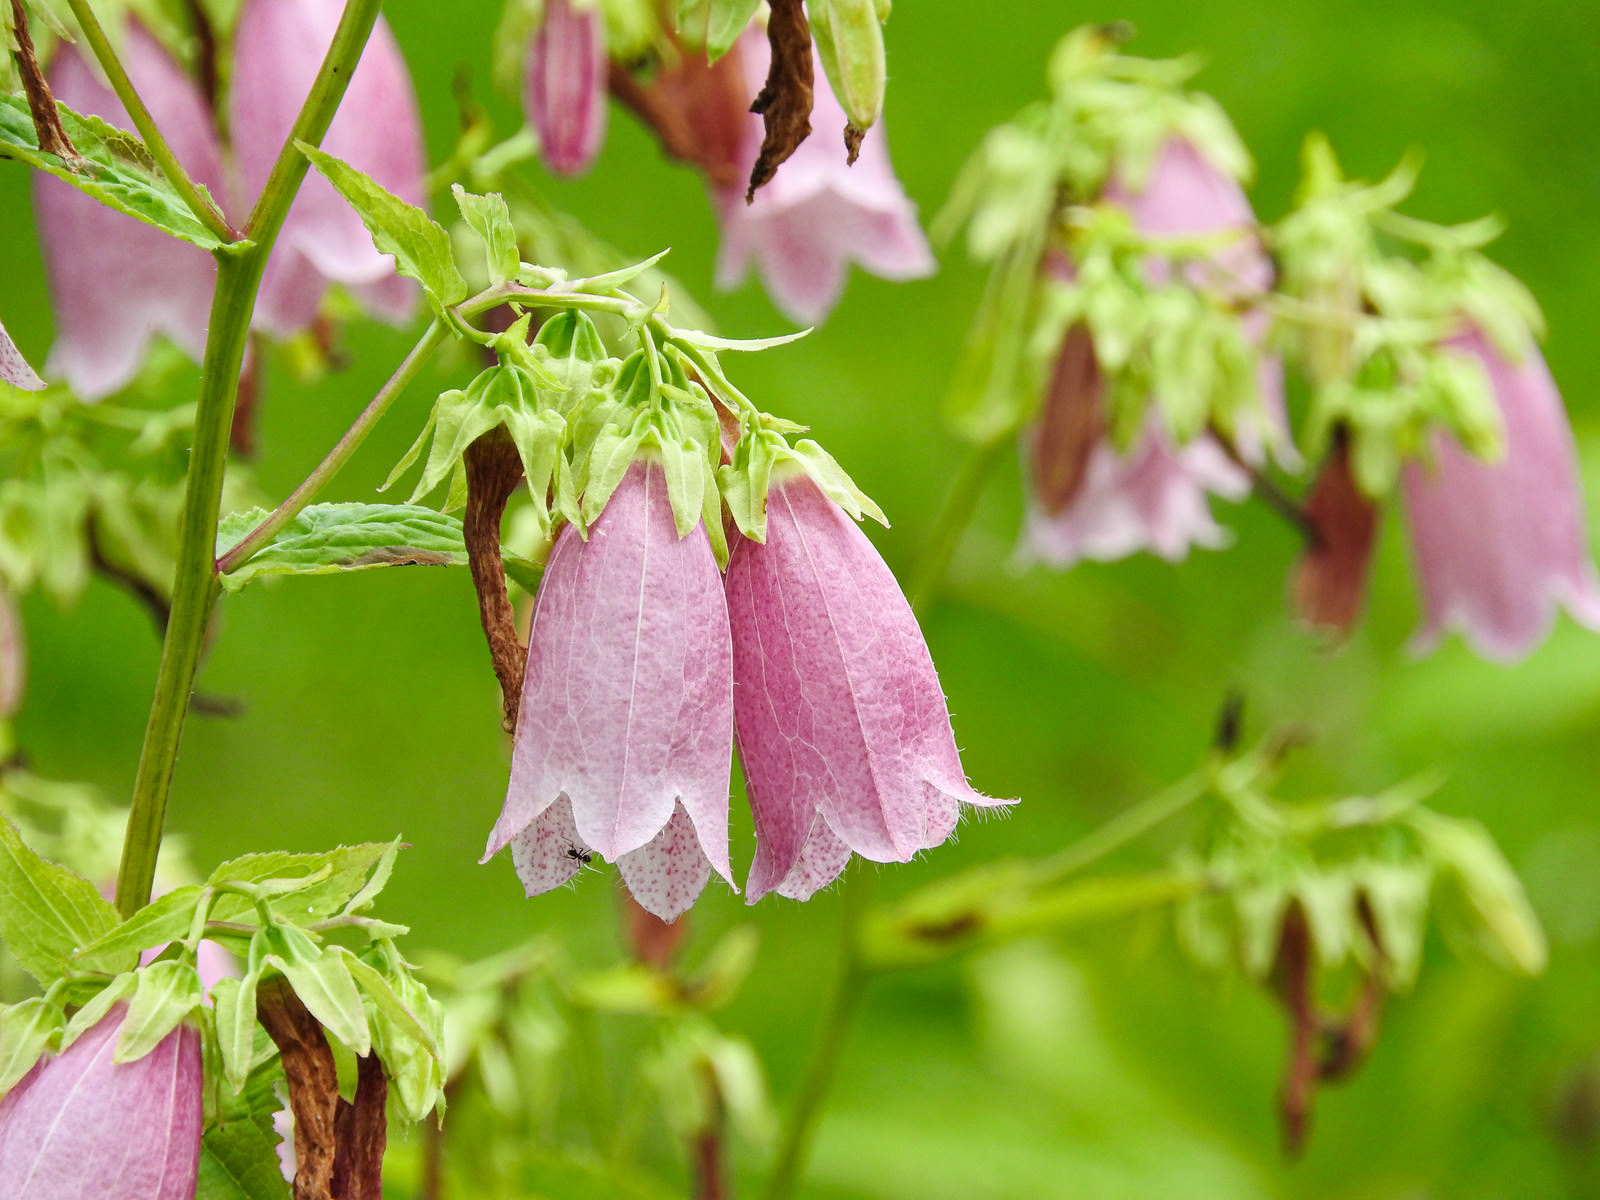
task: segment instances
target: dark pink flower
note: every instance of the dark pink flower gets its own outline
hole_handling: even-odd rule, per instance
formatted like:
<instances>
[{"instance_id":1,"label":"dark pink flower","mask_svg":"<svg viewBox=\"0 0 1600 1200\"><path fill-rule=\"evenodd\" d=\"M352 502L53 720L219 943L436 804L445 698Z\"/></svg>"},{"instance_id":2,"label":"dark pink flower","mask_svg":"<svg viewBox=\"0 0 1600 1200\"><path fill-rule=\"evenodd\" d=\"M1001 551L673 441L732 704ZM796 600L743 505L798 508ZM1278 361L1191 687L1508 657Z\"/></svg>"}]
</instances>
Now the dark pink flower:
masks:
<instances>
[{"instance_id":1,"label":"dark pink flower","mask_svg":"<svg viewBox=\"0 0 1600 1200\"><path fill-rule=\"evenodd\" d=\"M847 120L820 67L814 71L814 105L810 119L813 132L746 205L743 183L760 150L764 126L758 115L746 115L740 182L714 188L722 235L717 267L717 285L726 288L740 283L753 257L774 302L790 318L809 325L823 319L843 293L846 265L853 260L875 275L897 281L929 276L936 265L910 203L892 170L881 120L867 135L856 163L849 167L841 133ZM761 31L752 29L738 43L751 97L764 85L771 53Z\"/></svg>"},{"instance_id":2,"label":"dark pink flower","mask_svg":"<svg viewBox=\"0 0 1600 1200\"><path fill-rule=\"evenodd\" d=\"M530 896L568 882L595 853L616 865L640 905L669 921L691 906L713 869L731 882L727 825L733 714L731 648L720 574L703 526L678 537L660 464L635 461L585 538L570 524L557 539L537 595L506 803L489 840L484 861L509 844L517 872Z\"/></svg>"},{"instance_id":3,"label":"dark pink flower","mask_svg":"<svg viewBox=\"0 0 1600 1200\"><path fill-rule=\"evenodd\" d=\"M58 1056L38 1063L0 1102L0 1177L9 1200L82 1200L87 1197L150 1200L192 1200L196 1186L202 1124L202 1070L200 1033L184 1023L142 1058L121 1065L112 1062L126 1009L119 1005Z\"/></svg>"},{"instance_id":4,"label":"dark pink flower","mask_svg":"<svg viewBox=\"0 0 1600 1200\"><path fill-rule=\"evenodd\" d=\"M33 181L35 213L58 332L45 369L62 377L77 396L93 400L119 390L133 379L154 336L166 336L194 360L202 356L216 266L208 253L102 204L61 181L37 171ZM123 65L184 168L221 203L225 200L221 151L212 115L197 87L139 22L129 21L120 54ZM132 124L118 99L79 48L66 43L57 51L48 74L56 98L78 111L98 115L111 124L131 130Z\"/></svg>"},{"instance_id":5,"label":"dark pink flower","mask_svg":"<svg viewBox=\"0 0 1600 1200\"><path fill-rule=\"evenodd\" d=\"M397 323L411 315L417 293L416 284L395 274L391 256L379 254L359 217L315 171L307 175L285 223L263 277L252 324L274 336L287 336L311 324L330 281L350 287L373 314ZM254 202L289 132L332 39L344 6L339 0L249 0L241 14L235 38L237 51L229 98L230 130L239 185L238 207L241 212ZM423 205L421 129L416 100L403 57L385 21L379 17L322 146L410 204Z\"/></svg>"},{"instance_id":6,"label":"dark pink flower","mask_svg":"<svg viewBox=\"0 0 1600 1200\"><path fill-rule=\"evenodd\" d=\"M1485 657L1507 661L1524 657L1547 633L1559 604L1588 628L1600 630L1600 583L1589 551L1573 436L1556 386L1538 350L1530 343L1519 362L1508 361L1476 327L1448 343L1480 361L1487 372L1504 426L1504 456L1493 464L1476 459L1445 433L1434 435L1432 462L1406 464L1402 475L1407 521L1426 614L1415 644L1418 650L1432 649L1446 629L1454 627Z\"/></svg>"},{"instance_id":7,"label":"dark pink flower","mask_svg":"<svg viewBox=\"0 0 1600 1200\"><path fill-rule=\"evenodd\" d=\"M773 483L768 496L766 542L740 541L730 560L726 583L733 644L735 730L759 841L746 891L752 903L770 891L802 900L837 877L853 852L879 862L906 861L950 837L964 804L985 807L1003 804L974 792L965 778L942 691L921 631L892 573L857 525L804 474Z\"/></svg>"},{"instance_id":8,"label":"dark pink flower","mask_svg":"<svg viewBox=\"0 0 1600 1200\"><path fill-rule=\"evenodd\" d=\"M527 121L538 135L540 159L553 173L566 176L581 175L589 169L597 155L605 133L608 64L603 15L597 4L577 9L570 0L546 0L544 19L529 44L525 76L524 111Z\"/></svg>"}]
</instances>

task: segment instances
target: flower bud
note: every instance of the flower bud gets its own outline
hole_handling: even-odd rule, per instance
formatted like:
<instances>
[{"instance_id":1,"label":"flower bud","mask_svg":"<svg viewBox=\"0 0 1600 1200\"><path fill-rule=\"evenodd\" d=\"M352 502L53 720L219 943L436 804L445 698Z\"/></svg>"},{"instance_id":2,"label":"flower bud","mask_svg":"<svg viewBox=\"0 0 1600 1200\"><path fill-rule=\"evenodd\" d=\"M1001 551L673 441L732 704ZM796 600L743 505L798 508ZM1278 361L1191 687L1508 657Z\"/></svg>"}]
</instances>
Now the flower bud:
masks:
<instances>
[{"instance_id":1,"label":"flower bud","mask_svg":"<svg viewBox=\"0 0 1600 1200\"><path fill-rule=\"evenodd\" d=\"M576 176L585 173L596 159L605 133L608 62L603 14L596 3L576 8L571 0L546 0L543 25L535 32L528 48L525 76L524 107L525 117L538 136L540 160L557 175Z\"/></svg>"}]
</instances>

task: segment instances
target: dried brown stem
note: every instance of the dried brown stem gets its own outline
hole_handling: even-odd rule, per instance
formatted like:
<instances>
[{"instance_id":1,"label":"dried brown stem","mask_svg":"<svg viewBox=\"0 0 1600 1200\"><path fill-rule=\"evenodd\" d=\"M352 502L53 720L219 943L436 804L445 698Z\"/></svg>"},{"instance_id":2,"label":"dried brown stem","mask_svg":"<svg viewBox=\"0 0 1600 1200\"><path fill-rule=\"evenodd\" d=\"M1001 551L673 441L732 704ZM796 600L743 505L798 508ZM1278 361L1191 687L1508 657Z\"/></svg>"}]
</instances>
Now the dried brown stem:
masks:
<instances>
[{"instance_id":1,"label":"dried brown stem","mask_svg":"<svg viewBox=\"0 0 1600 1200\"><path fill-rule=\"evenodd\" d=\"M764 140L750 176L746 200L752 202L755 191L773 178L780 164L786 160L811 132L809 119L813 103L813 63L811 34L802 0L771 0L767 33L772 55L766 83L750 109L762 116L765 128Z\"/></svg>"},{"instance_id":2,"label":"dried brown stem","mask_svg":"<svg viewBox=\"0 0 1600 1200\"><path fill-rule=\"evenodd\" d=\"M40 151L55 155L71 163L80 162L81 158L62 125L55 99L38 61L24 9L20 0L10 0L17 48L13 55L24 91L27 97Z\"/></svg>"},{"instance_id":3,"label":"dried brown stem","mask_svg":"<svg viewBox=\"0 0 1600 1200\"><path fill-rule=\"evenodd\" d=\"M293 1200L332 1200L340 1099L335 1063L322 1028L284 979L278 979L262 985L257 996L257 1016L279 1050L288 1087L290 1107L294 1119L295 1177L293 1183Z\"/></svg>"},{"instance_id":4,"label":"dried brown stem","mask_svg":"<svg viewBox=\"0 0 1600 1200\"><path fill-rule=\"evenodd\" d=\"M332 1194L339 1200L382 1200L382 1166L386 1140L386 1104L388 1084L382 1063L375 1054L358 1058L357 1087L353 1104L339 1099L335 1121L336 1148L331 1181Z\"/></svg>"},{"instance_id":5,"label":"dried brown stem","mask_svg":"<svg viewBox=\"0 0 1600 1200\"><path fill-rule=\"evenodd\" d=\"M463 525L471 572L479 601L480 618L502 694L504 727L508 733L515 730L527 654L517 635L514 611L509 600L501 554L501 521L507 501L524 475L515 445L504 426L498 426L471 443L464 457L468 486L468 498Z\"/></svg>"}]
</instances>

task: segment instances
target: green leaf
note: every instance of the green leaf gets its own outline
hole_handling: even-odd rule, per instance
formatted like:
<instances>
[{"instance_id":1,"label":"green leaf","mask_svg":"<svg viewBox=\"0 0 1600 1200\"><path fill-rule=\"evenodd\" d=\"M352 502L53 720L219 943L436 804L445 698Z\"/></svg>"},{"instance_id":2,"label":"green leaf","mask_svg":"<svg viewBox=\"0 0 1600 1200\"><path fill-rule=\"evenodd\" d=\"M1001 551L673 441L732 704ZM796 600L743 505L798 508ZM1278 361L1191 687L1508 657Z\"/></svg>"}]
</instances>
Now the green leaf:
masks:
<instances>
[{"instance_id":1,"label":"green leaf","mask_svg":"<svg viewBox=\"0 0 1600 1200\"><path fill-rule=\"evenodd\" d=\"M345 905L343 910L345 914L359 913L367 909L387 884L399 852L404 846L400 838L396 838L384 848L364 886Z\"/></svg>"},{"instance_id":2,"label":"green leaf","mask_svg":"<svg viewBox=\"0 0 1600 1200\"><path fill-rule=\"evenodd\" d=\"M243 979L225 977L217 981L211 989L215 1020L217 1044L226 1081L236 1095L243 1089L252 1064L256 1025L256 993L260 971L251 971Z\"/></svg>"},{"instance_id":3,"label":"green leaf","mask_svg":"<svg viewBox=\"0 0 1600 1200\"><path fill-rule=\"evenodd\" d=\"M208 1131L202 1141L195 1200L289 1200L289 1183L284 1180L277 1152L278 1140L271 1128L270 1120L264 1117L260 1119L233 1119Z\"/></svg>"},{"instance_id":4,"label":"green leaf","mask_svg":"<svg viewBox=\"0 0 1600 1200\"><path fill-rule=\"evenodd\" d=\"M732 339L720 337L697 330L673 330L668 340L704 350L717 351L756 352L796 342L813 332L813 326L795 332L766 338L752 339Z\"/></svg>"},{"instance_id":5,"label":"green leaf","mask_svg":"<svg viewBox=\"0 0 1600 1200\"><path fill-rule=\"evenodd\" d=\"M568 293L609 294L626 285L649 270L671 251L669 247L648 258L623 267L603 273L562 282L544 289L554 293Z\"/></svg>"},{"instance_id":6,"label":"green leaf","mask_svg":"<svg viewBox=\"0 0 1600 1200\"><path fill-rule=\"evenodd\" d=\"M118 923L116 911L90 882L69 869L43 859L25 844L14 824L0 816L0 936L25 970L46 987L75 967L72 958L75 951L104 935Z\"/></svg>"},{"instance_id":7,"label":"green leaf","mask_svg":"<svg viewBox=\"0 0 1600 1200\"><path fill-rule=\"evenodd\" d=\"M0 1012L0 1098L4 1097L19 1080L29 1071L46 1049L51 1038L66 1022L61 1010L38 997L33 996Z\"/></svg>"},{"instance_id":8,"label":"green leaf","mask_svg":"<svg viewBox=\"0 0 1600 1200\"><path fill-rule=\"evenodd\" d=\"M336 951L344 956L345 964L357 985L373 1003L376 1009L375 1020L388 1025L390 1038L396 1034L415 1043L435 1057L440 1057L440 1049L432 1033L399 997L383 974L376 968L343 947L335 947Z\"/></svg>"},{"instance_id":9,"label":"green leaf","mask_svg":"<svg viewBox=\"0 0 1600 1200\"><path fill-rule=\"evenodd\" d=\"M284 527L272 540L236 570L220 578L225 591L236 592L258 578L277 575L312 575L406 565L463 565L468 562L459 519L422 506L343 502L308 506ZM267 515L257 508L246 513L229 515L219 524L218 541L219 554L235 545Z\"/></svg>"},{"instance_id":10,"label":"green leaf","mask_svg":"<svg viewBox=\"0 0 1600 1200\"><path fill-rule=\"evenodd\" d=\"M188 935L204 890L194 885L176 889L158 898L104 936L81 948L75 956L77 965L91 969L116 970L102 965Z\"/></svg>"},{"instance_id":11,"label":"green leaf","mask_svg":"<svg viewBox=\"0 0 1600 1200\"><path fill-rule=\"evenodd\" d=\"M710 61L714 62L729 50L749 24L762 0L680 0L677 12L677 29L686 44L695 48L704 48Z\"/></svg>"},{"instance_id":12,"label":"green leaf","mask_svg":"<svg viewBox=\"0 0 1600 1200\"><path fill-rule=\"evenodd\" d=\"M27 100L20 95L0 96L0 158L8 158L30 165L68 183L106 205L204 249L212 250L224 244L189 211L188 207L162 175L141 140L93 116L80 114L58 103L63 128L83 159L73 167L54 155L40 151Z\"/></svg>"},{"instance_id":13,"label":"green leaf","mask_svg":"<svg viewBox=\"0 0 1600 1200\"><path fill-rule=\"evenodd\" d=\"M282 882L297 883L271 901L274 911L299 919L320 920L334 915L364 888L372 874L392 848L393 843L360 843L320 853L262 852L248 854L221 864L213 872L207 883L214 886L232 881L259 885ZM253 907L246 897L222 895L217 898L212 911L213 918L223 920Z\"/></svg>"},{"instance_id":14,"label":"green leaf","mask_svg":"<svg viewBox=\"0 0 1600 1200\"><path fill-rule=\"evenodd\" d=\"M266 930L268 942L277 951L267 955L266 961L283 973L304 1005L329 1033L357 1055L366 1055L371 1049L370 1030L365 1006L344 956L338 947L318 948L305 933L292 927L276 926Z\"/></svg>"},{"instance_id":15,"label":"green leaf","mask_svg":"<svg viewBox=\"0 0 1600 1200\"><path fill-rule=\"evenodd\" d=\"M484 243L486 263L491 282L497 284L516 279L522 266L517 238L505 200L496 192L482 195L466 192L460 184L452 184L451 190L464 219L472 230Z\"/></svg>"},{"instance_id":16,"label":"green leaf","mask_svg":"<svg viewBox=\"0 0 1600 1200\"><path fill-rule=\"evenodd\" d=\"M180 961L166 960L154 963L139 970L137 987L123 1022L113 1059L118 1064L133 1062L149 1053L190 1014L201 1006L202 991L195 965Z\"/></svg>"},{"instance_id":17,"label":"green leaf","mask_svg":"<svg viewBox=\"0 0 1600 1200\"><path fill-rule=\"evenodd\" d=\"M394 255L397 271L418 281L439 311L468 297L468 286L454 263L447 232L424 212L393 195L363 173L339 159L298 139L295 145L356 211L371 233L377 250Z\"/></svg>"}]
</instances>

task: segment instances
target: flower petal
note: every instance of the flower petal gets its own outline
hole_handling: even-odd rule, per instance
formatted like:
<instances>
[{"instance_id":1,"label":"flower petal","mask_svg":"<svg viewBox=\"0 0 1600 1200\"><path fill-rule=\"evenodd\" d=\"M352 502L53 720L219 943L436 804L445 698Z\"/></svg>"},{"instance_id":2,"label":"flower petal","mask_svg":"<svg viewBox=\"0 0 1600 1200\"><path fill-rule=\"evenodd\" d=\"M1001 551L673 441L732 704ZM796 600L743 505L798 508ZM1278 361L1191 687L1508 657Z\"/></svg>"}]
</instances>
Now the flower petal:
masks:
<instances>
[{"instance_id":1,"label":"flower petal","mask_svg":"<svg viewBox=\"0 0 1600 1200\"><path fill-rule=\"evenodd\" d=\"M691 907L702 891L710 875L711 865L699 842L695 825L680 802L665 826L646 845L617 857L617 867L632 896L646 910L665 921L673 921Z\"/></svg>"}]
</instances>

